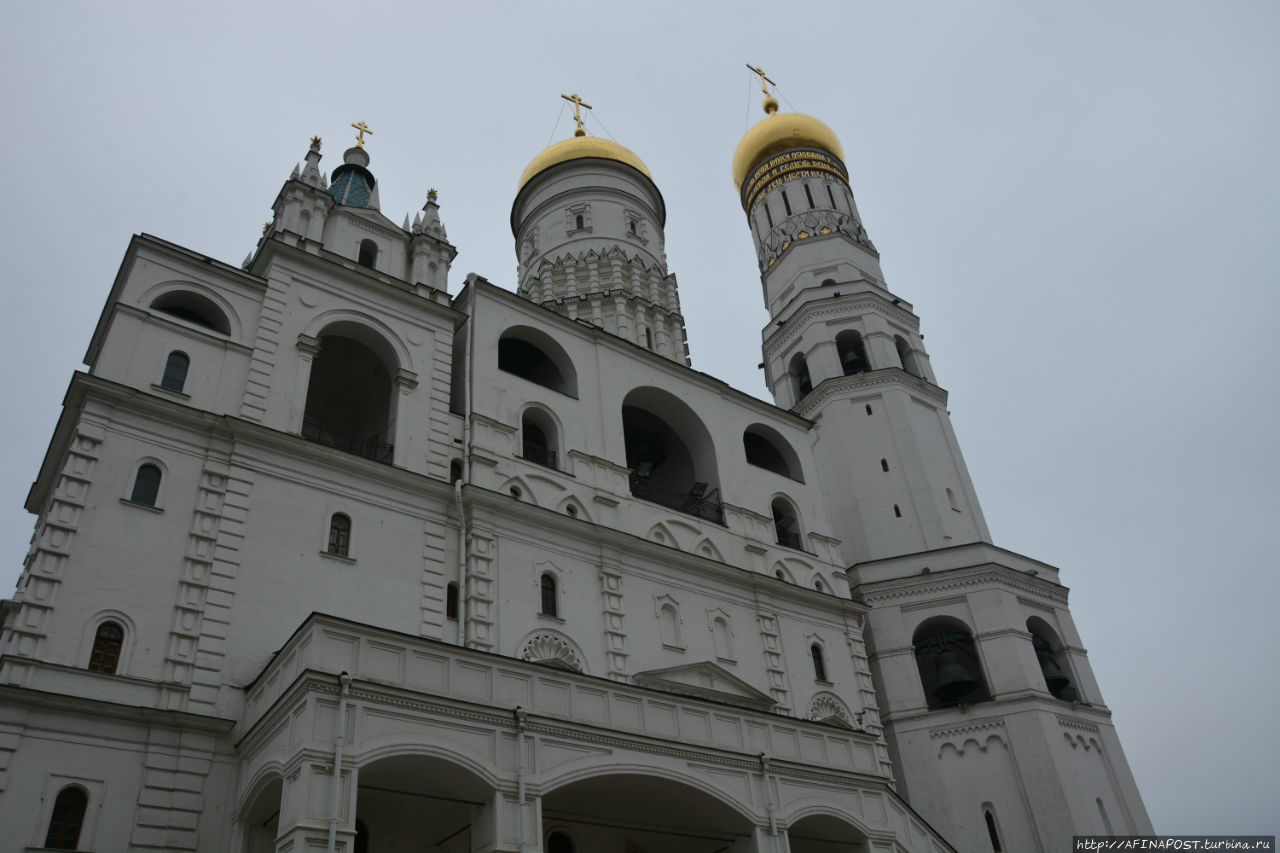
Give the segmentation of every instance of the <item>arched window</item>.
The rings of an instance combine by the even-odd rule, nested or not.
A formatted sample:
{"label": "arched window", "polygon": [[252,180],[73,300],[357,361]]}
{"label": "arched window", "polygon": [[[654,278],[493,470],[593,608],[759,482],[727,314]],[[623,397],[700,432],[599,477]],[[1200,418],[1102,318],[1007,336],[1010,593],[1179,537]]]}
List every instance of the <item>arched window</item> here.
{"label": "arched window", "polygon": [[991,698],[986,685],[976,645],[967,627],[957,620],[947,617],[940,617],[926,622],[919,627],[913,637],[915,655],[928,707],[933,709],[985,701]]}
{"label": "arched window", "polygon": [[308,385],[301,434],[306,439],[375,461],[390,464],[394,458],[394,447],[391,441],[395,419],[393,378],[399,366],[394,348],[380,334],[353,322],[339,321],[325,328],[320,335],[320,349],[313,359]]}
{"label": "arched window", "polygon": [[230,324],[224,312],[210,298],[191,291],[176,290],[165,293],[153,300],[150,306],[152,309],[225,335],[230,333]]}
{"label": "arched window", "polygon": [[351,520],[347,515],[340,513],[334,513],[331,518],[327,550],[328,553],[344,557],[349,556],[349,551],[351,531]]}
{"label": "arched window", "polygon": [[155,507],[162,478],[160,467],[150,463],[145,463],[138,468],[130,500],[135,503]]}
{"label": "arched window", "polygon": [[545,332],[527,327],[513,327],[503,332],[498,343],[498,366],[500,370],[520,377],[526,380],[569,396],[577,396],[576,372],[572,362],[561,346]]}
{"label": "arched window", "polygon": [[799,550],[803,550],[802,538],[797,511],[786,499],[780,497],[774,499],[771,506],[776,540],[779,545]]}
{"label": "arched window", "polygon": [[575,853],[575,848],[571,837],[565,831],[557,830],[550,833],[546,842],[546,853]]}
{"label": "arched window", "polygon": [[626,466],[633,470],[628,482],[633,496],[720,524],[724,524],[724,508],[719,496],[719,483],[715,447],[710,433],[696,413],[680,398],[668,391],[651,387],[644,387],[631,390],[623,400],[622,419]]}
{"label": "arched window", "polygon": [[871,369],[861,334],[855,330],[847,330],[840,333],[836,339],[837,349],[843,374],[847,376],[865,372]]}
{"label": "arched window", "polygon": [[446,588],[446,618],[452,620],[457,620],[459,617],[459,588],[457,583],[449,582]]}
{"label": "arched window", "polygon": [[184,387],[190,362],[189,356],[179,351],[173,351],[168,356],[161,382],[161,388],[177,392],[182,392]]}
{"label": "arched window", "polygon": [[118,665],[124,637],[124,631],[118,623],[113,621],[106,621],[99,626],[96,632],[88,666],[88,670],[108,674],[115,673]]}
{"label": "arched window", "polygon": [[811,391],[813,387],[805,357],[802,353],[796,353],[790,360],[788,372],[791,380],[794,399],[798,402]]}
{"label": "arched window", "polygon": [[743,447],[748,464],[765,469],[800,482],[804,482],[798,457],[787,441],[775,430],[763,424],[754,424],[747,427],[743,434]]}
{"label": "arched window", "polygon": [[733,659],[732,637],[728,621],[724,617],[718,616],[712,620],[712,629],[713,641],[716,657],[720,659],[729,660]]}
{"label": "arched window", "polygon": [[88,802],[88,796],[82,788],[70,786],[60,791],[55,801],[44,845],[44,849],[61,850],[76,850],[84,820]]}
{"label": "arched window", "polygon": [[1071,676],[1070,667],[1065,652],[1052,629],[1041,618],[1033,617],[1027,620],[1027,629],[1031,633],[1033,647],[1048,691],[1056,698],[1068,701],[1076,701],[1079,697]]}
{"label": "arched window", "polygon": [[880,461],[881,467],[883,472],[887,472],[890,470],[889,465],[886,458],[882,458]]}
{"label": "arched window", "polygon": [[462,479],[463,469],[462,461],[458,459],[455,459],[450,461],[450,471],[449,475],[451,484],[455,483]]}
{"label": "arched window", "polygon": [[557,441],[556,424],[547,413],[536,407],[531,407],[523,413],[521,420],[521,456],[532,462],[551,468],[558,468]]}
{"label": "arched window", "polygon": [[669,602],[661,605],[659,609],[659,618],[660,630],[663,646],[679,649],[683,648],[680,630],[679,617],[676,606]]}
{"label": "arched window", "polygon": [[818,643],[811,644],[811,654],[815,677],[816,681],[827,682],[827,675],[822,648]]}
{"label": "arched window", "polygon": [[896,349],[900,359],[902,367],[908,373],[919,378],[923,378],[915,357],[915,355],[907,341],[901,335],[896,335],[894,339]]}
{"label": "arched window", "polygon": [[379,252],[377,243],[371,239],[366,239],[361,241],[359,248],[357,263],[362,266],[370,268],[375,268],[377,257]]}
{"label": "arched window", "polygon": [[545,616],[558,617],[558,607],[557,586],[555,577],[549,573],[543,573],[540,579],[540,602],[541,606],[540,613]]}

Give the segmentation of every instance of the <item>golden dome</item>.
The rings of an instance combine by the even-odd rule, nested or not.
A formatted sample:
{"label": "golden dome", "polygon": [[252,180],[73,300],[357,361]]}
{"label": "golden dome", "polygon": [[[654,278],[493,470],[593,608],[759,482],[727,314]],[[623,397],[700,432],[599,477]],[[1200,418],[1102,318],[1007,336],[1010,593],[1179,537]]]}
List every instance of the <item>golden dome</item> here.
{"label": "golden dome", "polygon": [[775,112],[752,127],[740,141],[733,158],[732,169],[733,179],[740,192],[752,167],[771,155],[794,147],[812,147],[834,154],[842,163],[844,159],[843,149],[837,136],[826,124],[815,118],[797,113],[779,113]]}
{"label": "golden dome", "polygon": [[569,138],[553,145],[537,155],[524,171],[519,182],[517,193],[536,175],[557,164],[577,159],[590,158],[610,159],[631,166],[639,171],[652,181],[652,176],[642,161],[633,152],[619,144],[603,138],[583,135]]}

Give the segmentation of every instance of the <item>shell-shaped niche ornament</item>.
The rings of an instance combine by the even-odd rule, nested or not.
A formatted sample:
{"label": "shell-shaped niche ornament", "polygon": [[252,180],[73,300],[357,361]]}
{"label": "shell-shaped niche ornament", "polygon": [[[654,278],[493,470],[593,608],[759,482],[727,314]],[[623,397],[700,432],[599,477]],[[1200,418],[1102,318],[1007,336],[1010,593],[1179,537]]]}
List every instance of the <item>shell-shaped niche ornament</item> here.
{"label": "shell-shaped niche ornament", "polygon": [[833,695],[824,693],[815,696],[810,706],[809,719],[820,722],[839,725],[852,728],[849,710],[840,699]]}
{"label": "shell-shaped niche ornament", "polygon": [[535,636],[526,644],[521,654],[522,659],[532,662],[559,666],[571,669],[575,671],[582,671],[582,664],[577,654],[569,645],[567,641],[553,634],[543,633]]}

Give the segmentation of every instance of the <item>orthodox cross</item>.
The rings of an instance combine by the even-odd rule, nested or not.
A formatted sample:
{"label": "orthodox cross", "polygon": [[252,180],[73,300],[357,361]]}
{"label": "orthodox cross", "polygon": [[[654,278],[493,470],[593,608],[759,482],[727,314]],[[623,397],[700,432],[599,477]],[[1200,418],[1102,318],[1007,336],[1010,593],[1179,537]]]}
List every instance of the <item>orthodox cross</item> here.
{"label": "orthodox cross", "polygon": [[575,107],[575,113],[574,118],[577,125],[574,136],[586,136],[580,111],[581,106],[592,110],[591,105],[584,102],[577,93],[571,95],[566,95],[562,94],[562,98],[573,103]]}
{"label": "orthodox cross", "polygon": [[364,121],[360,121],[351,125],[353,128],[357,129],[358,133],[356,147],[363,149],[364,139],[364,133],[373,134]]}
{"label": "orthodox cross", "polygon": [[320,136],[313,136],[311,139],[311,143],[317,147],[321,146],[322,141]]}
{"label": "orthodox cross", "polygon": [[764,71],[761,67],[753,66],[747,62],[746,67],[754,73],[759,75],[763,92],[766,96],[770,94],[766,83],[776,86],[776,82],[767,77]]}

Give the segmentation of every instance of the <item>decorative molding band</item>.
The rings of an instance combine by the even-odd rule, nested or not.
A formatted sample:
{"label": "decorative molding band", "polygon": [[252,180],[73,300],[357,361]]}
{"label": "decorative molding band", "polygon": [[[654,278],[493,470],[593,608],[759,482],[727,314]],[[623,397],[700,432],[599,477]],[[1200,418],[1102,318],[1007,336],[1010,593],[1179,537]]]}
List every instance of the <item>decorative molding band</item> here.
{"label": "decorative molding band", "polygon": [[981,731],[1003,728],[1005,724],[1005,718],[1001,716],[978,718],[959,725],[930,728],[929,733],[931,739],[937,739]]}

